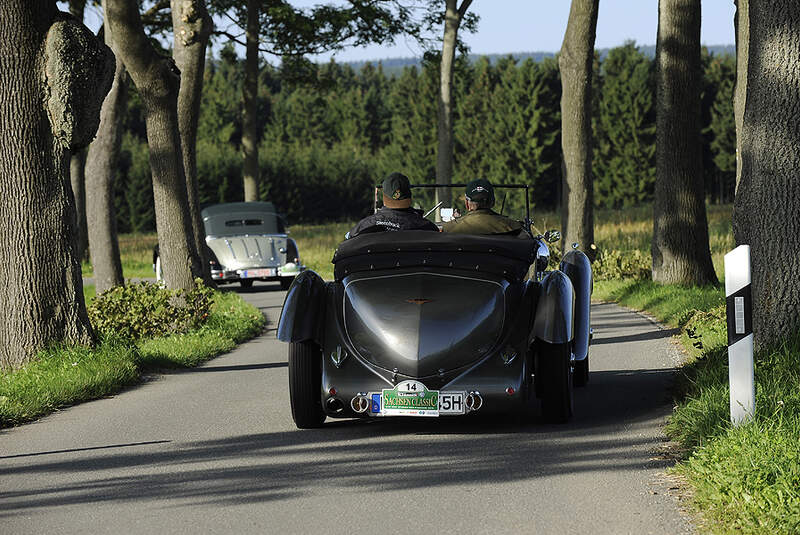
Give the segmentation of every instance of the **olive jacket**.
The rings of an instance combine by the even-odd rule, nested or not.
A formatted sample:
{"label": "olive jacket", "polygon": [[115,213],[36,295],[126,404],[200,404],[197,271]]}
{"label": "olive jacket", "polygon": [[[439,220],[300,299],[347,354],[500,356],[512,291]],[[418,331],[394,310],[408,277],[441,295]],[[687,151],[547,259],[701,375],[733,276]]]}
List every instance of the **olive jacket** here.
{"label": "olive jacket", "polygon": [[443,226],[442,231],[445,232],[467,234],[492,235],[494,234],[515,236],[519,234],[522,229],[521,223],[508,217],[500,215],[490,209],[479,209],[470,211],[463,216],[452,221],[447,222]]}

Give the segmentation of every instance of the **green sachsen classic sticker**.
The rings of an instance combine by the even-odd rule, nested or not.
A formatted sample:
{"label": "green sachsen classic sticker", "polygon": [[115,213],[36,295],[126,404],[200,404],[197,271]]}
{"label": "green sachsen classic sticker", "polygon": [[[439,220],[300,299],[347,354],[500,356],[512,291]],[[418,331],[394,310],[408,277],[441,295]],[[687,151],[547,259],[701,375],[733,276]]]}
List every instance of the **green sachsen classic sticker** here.
{"label": "green sachsen classic sticker", "polygon": [[397,384],[394,389],[383,389],[382,394],[382,414],[389,416],[439,416],[438,404],[439,392],[434,390],[428,390],[423,383],[416,381],[405,381]]}

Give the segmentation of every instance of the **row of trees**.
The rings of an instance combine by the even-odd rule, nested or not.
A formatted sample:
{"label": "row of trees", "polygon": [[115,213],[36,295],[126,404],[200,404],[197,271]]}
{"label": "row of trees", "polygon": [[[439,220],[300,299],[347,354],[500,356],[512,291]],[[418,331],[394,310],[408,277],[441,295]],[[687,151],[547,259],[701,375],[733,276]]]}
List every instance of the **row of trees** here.
{"label": "row of trees", "polygon": [[[258,53],[264,49],[283,56],[287,65],[305,65],[303,56],[353,44],[382,43],[403,32],[418,36],[422,23],[413,17],[413,6],[399,0],[351,0],[346,4],[317,5],[305,11],[283,0],[157,0],[151,1],[103,0],[103,38],[93,35],[81,22],[86,0],[70,0],[71,17],[58,9],[55,0],[10,0],[0,5],[0,68],[5,86],[0,91],[0,110],[4,142],[0,167],[4,229],[0,242],[4,257],[18,263],[3,266],[3,308],[0,312],[0,366],[18,366],[43,346],[54,342],[93,343],[94,336],[86,314],[78,259],[83,255],[85,220],[104,219],[102,239],[87,233],[95,273],[104,273],[95,280],[98,292],[121,283],[111,195],[95,194],[91,205],[82,202],[84,169],[93,169],[106,175],[92,177],[92,194],[110,190],[116,167],[107,165],[120,143],[120,91],[105,100],[115,77],[124,67],[134,84],[144,112],[155,217],[166,286],[173,288],[191,289],[197,276],[210,279],[202,245],[204,237],[200,223],[196,167],[196,132],[206,50],[212,31],[212,14],[232,22],[217,32],[246,45],[243,125],[256,124],[255,95],[258,90]],[[244,129],[242,143],[256,147],[252,129]],[[84,166],[80,154],[98,133]],[[256,150],[245,153],[246,168],[252,168]],[[171,57],[160,48],[165,41],[171,45]],[[70,184],[70,167],[75,170],[74,191]],[[435,13],[438,2],[430,2],[428,14]],[[76,214],[82,205],[91,217]]]}
{"label": "row of trees", "polygon": [[[359,218],[371,208],[371,186],[390,170],[402,170],[419,182],[433,182],[436,173],[437,131],[435,125],[439,72],[437,62],[426,62],[420,70],[410,67],[397,77],[385,76],[379,66],[367,65],[357,72],[346,65],[332,63],[319,67],[316,85],[292,82],[268,65],[262,65],[257,107],[258,115],[260,198],[275,202],[295,221],[322,221]],[[533,186],[535,206],[552,211],[559,206],[561,167],[560,71],[557,59],[515,61],[509,57],[492,64],[484,57],[473,63],[457,61],[454,80],[454,178],[459,182],[483,175],[496,183],[521,182]],[[591,175],[595,186],[594,201],[599,206],[616,208],[653,201],[655,180],[655,72],[653,60],[629,43],[593,60],[595,89],[590,120],[594,139]],[[243,82],[242,65],[230,47],[207,63],[199,120],[197,172],[201,204],[242,200],[240,145],[242,136],[240,88]],[[735,169],[735,129],[733,119],[734,57],[702,54],[702,154],[707,197],[713,201],[732,201]],[[150,179],[142,107],[135,97],[129,106],[116,201],[122,231],[149,231],[155,228],[153,209],[148,197]],[[505,209],[518,211],[522,201],[510,196]]]}
{"label": "row of trees", "polygon": [[[430,112],[427,125],[401,124],[410,116],[426,113],[417,93],[396,91],[405,113],[392,114],[389,144],[378,151],[402,150],[395,132],[406,130],[403,141],[436,136],[436,182],[447,183],[454,159],[456,125],[450,88],[460,85],[448,67],[459,27],[470,28],[469,0],[426,1],[427,13],[418,23],[401,0],[351,0],[344,6],[319,5],[308,12],[294,9],[287,1],[179,0],[146,2],[144,14],[138,1],[104,0],[104,44],[75,18],[59,13],[54,0],[8,0],[0,4],[0,114],[3,131],[0,142],[0,209],[4,226],[0,242],[4,263],[0,276],[0,365],[16,365],[50,342],[91,343],[93,337],[81,291],[77,206],[69,181],[69,162],[100,132],[87,157],[111,175],[93,178],[97,192],[108,191],[115,167],[104,164],[115,151],[121,122],[118,98],[105,98],[122,66],[129,72],[144,111],[156,224],[167,286],[188,288],[203,273],[202,230],[198,223],[199,188],[194,163],[197,145],[195,137],[211,12],[232,20],[234,28],[221,31],[234,41],[243,30],[248,52],[244,70],[241,144],[248,170],[258,169],[256,106],[260,80],[254,55],[265,48],[284,55],[284,66],[304,67],[303,55],[352,43],[381,42],[403,32],[418,36],[420,28],[444,25],[443,52],[438,59],[436,129]],[[786,255],[800,238],[794,213],[799,205],[796,140],[799,122],[796,43],[800,40],[800,4],[738,0],[736,109],[737,189],[734,226],[737,241],[753,245],[757,343],[795,332],[800,323],[800,286],[795,281],[796,255]],[[656,63],[656,162],[653,254],[654,278],[665,282],[712,283],[705,216],[701,139],[700,0],[660,0]],[[632,143],[597,134],[597,152],[591,148],[591,123],[602,125],[603,68],[593,69],[594,40],[598,0],[573,0],[561,59],[562,195],[566,200],[565,239],[588,243],[593,226],[594,158],[608,147],[627,151]],[[504,169],[522,168],[547,148],[531,128],[543,108],[532,106],[525,121],[502,123],[509,128],[493,139],[464,132],[468,156],[484,152],[488,143],[527,144],[527,156],[516,163],[503,162]],[[495,105],[526,102],[536,94],[537,83],[512,93],[515,83],[499,74],[490,94],[508,90],[501,103],[476,97],[472,103],[489,118]],[[172,58],[157,49],[145,28],[161,28],[172,45]],[[88,208],[96,215],[113,214],[109,195],[98,195]],[[375,147],[354,148],[349,160],[362,161],[373,156]],[[408,74],[408,79],[430,84],[431,72]],[[732,161],[729,151],[713,155],[716,162]],[[261,190],[246,186],[245,199]],[[636,123],[621,128],[617,135],[628,134]],[[103,245],[89,243],[94,264],[96,250]],[[597,120],[592,119],[591,104],[597,101]],[[416,156],[401,152],[395,162]],[[74,0],[75,12],[81,11],[83,0]],[[113,243],[113,222],[105,230]],[[723,143],[726,136],[713,136],[714,143]],[[618,167],[604,157],[612,173]],[[525,72],[524,66],[507,72]]]}
{"label": "row of trees", "polygon": [[[800,183],[797,179],[800,163],[797,146],[800,118],[798,111],[800,80],[796,50],[800,37],[800,5],[796,2],[766,2],[759,0],[736,0],[737,74],[734,105],[737,134],[734,234],[737,243],[752,246],[755,345],[762,348],[788,336],[796,336],[800,327],[800,285],[797,278],[797,255],[793,253],[800,240],[800,224],[795,214],[800,204]],[[710,256],[702,172],[700,109],[701,94],[700,69],[701,0],[660,0],[656,56],[656,171],[652,252],[654,281],[687,284],[717,283]],[[589,153],[585,141],[591,139],[588,123],[591,80],[590,53],[579,53],[562,64],[573,70],[572,76],[563,75],[562,122],[563,127],[564,186],[582,192],[574,200],[570,191],[568,220],[579,222],[578,228],[591,230],[593,181],[587,178]],[[593,50],[598,0],[573,0],[562,53]],[[567,117],[581,117],[574,136],[567,136]],[[569,241],[577,232],[568,226],[565,233]]]}

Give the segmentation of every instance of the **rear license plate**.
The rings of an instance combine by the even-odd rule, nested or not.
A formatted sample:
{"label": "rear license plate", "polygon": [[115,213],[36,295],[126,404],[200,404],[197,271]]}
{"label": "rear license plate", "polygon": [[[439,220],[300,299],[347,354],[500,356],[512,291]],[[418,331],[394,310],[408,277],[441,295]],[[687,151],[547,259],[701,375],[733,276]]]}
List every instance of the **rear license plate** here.
{"label": "rear license plate", "polygon": [[275,268],[265,268],[261,269],[255,269],[243,270],[239,273],[241,278],[253,278],[270,277],[275,276],[277,272]]}
{"label": "rear license plate", "polygon": [[378,413],[383,416],[413,416],[436,417],[442,415],[458,415],[466,413],[466,392],[442,392],[435,390],[428,390],[423,383],[416,381],[405,381],[400,383],[393,389],[384,389],[380,395],[373,393],[371,412]]}

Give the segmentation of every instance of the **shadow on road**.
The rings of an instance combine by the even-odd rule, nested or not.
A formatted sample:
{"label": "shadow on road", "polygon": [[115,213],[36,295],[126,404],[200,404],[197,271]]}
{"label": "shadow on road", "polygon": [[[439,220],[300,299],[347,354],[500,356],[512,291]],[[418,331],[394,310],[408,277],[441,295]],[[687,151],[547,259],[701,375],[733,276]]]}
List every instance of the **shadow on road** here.
{"label": "shadow on road", "polygon": [[615,344],[630,342],[643,341],[667,338],[680,334],[681,330],[676,328],[677,329],[665,329],[648,331],[648,332],[619,336],[596,338],[592,341],[592,345]]}
{"label": "shadow on road", "polygon": [[241,287],[237,282],[232,285],[222,285],[217,288],[221,291],[229,291],[241,294],[246,294],[270,292],[278,292],[283,291],[280,286],[280,284],[276,282],[277,283],[258,283],[248,288]]}
{"label": "shadow on road", "polygon": [[185,373],[199,373],[216,372],[237,371],[241,371],[276,368],[283,368],[288,367],[288,362],[273,362],[271,363],[249,364],[222,366],[207,365],[203,367],[193,368],[182,370]]}
{"label": "shadow on road", "polygon": [[[78,456],[62,451],[41,454],[22,466],[0,466],[0,477],[23,474],[42,482],[29,489],[13,491],[7,488],[0,492],[0,517],[34,513],[37,509],[74,504],[139,502],[157,500],[162,506],[181,505],[190,502],[210,505],[256,503],[331,492],[347,493],[356,490],[380,493],[394,490],[480,484],[486,482],[529,480],[560,474],[639,470],[648,466],[663,467],[668,461],[655,460],[645,452],[655,450],[662,441],[655,430],[671,407],[662,394],[674,370],[640,370],[592,371],[589,386],[575,391],[576,418],[566,425],[548,425],[484,418],[352,420],[328,421],[322,429],[258,433],[211,440],[157,444],[168,437],[141,437],[152,445],[136,451],[100,451]],[[248,366],[201,368],[192,372],[239,370]],[[283,367],[286,363],[276,363],[257,367]]]}

